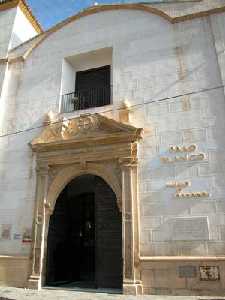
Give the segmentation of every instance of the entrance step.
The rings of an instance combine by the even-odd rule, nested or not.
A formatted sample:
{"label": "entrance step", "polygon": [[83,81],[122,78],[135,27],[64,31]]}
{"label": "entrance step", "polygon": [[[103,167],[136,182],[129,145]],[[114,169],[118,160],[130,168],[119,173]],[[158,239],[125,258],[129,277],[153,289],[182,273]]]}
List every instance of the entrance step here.
{"label": "entrance step", "polygon": [[225,300],[225,297],[206,297],[200,296],[202,297],[192,296],[157,296],[152,295],[136,296],[131,296],[112,293],[115,290],[102,292],[98,291],[94,291],[90,292],[86,291],[68,290],[68,289],[63,290],[60,288],[45,288],[40,291],[24,289],[20,288],[0,287],[0,299],[3,300],[64,300]]}

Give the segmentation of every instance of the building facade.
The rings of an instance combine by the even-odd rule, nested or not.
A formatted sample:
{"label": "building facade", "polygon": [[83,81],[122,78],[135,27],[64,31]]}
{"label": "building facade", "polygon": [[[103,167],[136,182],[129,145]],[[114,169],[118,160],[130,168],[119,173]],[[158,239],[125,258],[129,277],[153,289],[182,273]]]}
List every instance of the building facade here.
{"label": "building facade", "polygon": [[0,3],[0,228],[0,284],[20,287],[39,288],[46,285],[59,286],[69,284],[82,287],[117,288],[128,294],[224,295],[225,291],[225,108],[224,84],[225,80],[225,0],[176,1],[169,3],[101,5],[92,7],[43,32],[24,1],[6,1]]}

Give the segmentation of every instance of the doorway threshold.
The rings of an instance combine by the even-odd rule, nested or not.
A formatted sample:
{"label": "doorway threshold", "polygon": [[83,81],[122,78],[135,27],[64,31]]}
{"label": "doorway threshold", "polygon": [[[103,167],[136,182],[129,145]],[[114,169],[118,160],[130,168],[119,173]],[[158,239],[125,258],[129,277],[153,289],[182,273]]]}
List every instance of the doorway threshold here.
{"label": "doorway threshold", "polygon": [[96,288],[80,287],[75,285],[69,284],[71,285],[67,284],[69,285],[53,286],[46,286],[42,287],[42,289],[51,290],[60,290],[75,291],[83,293],[87,292],[90,293],[97,293],[114,294],[122,294],[122,289],[106,288]]}

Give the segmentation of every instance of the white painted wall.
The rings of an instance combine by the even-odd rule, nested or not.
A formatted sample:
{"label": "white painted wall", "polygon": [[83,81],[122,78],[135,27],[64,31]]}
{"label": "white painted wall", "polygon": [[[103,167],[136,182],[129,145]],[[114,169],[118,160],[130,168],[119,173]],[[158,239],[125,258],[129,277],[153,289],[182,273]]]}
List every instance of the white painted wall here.
{"label": "white painted wall", "polygon": [[107,65],[111,65],[112,63],[112,48],[102,48],[104,49],[99,49],[95,51],[91,51],[87,53],[87,52],[72,56],[68,57],[67,59],[71,64],[76,72],[96,68]]}
{"label": "white painted wall", "polygon": [[13,9],[3,10],[5,11],[0,11],[0,58],[6,57],[7,55],[8,50],[10,42],[12,32],[13,28],[14,21],[16,16],[17,10],[16,8],[11,8]]}
{"label": "white painted wall", "polygon": [[63,95],[65,94],[74,92],[75,88],[75,71],[73,66],[65,59],[63,59],[62,68],[62,75],[61,86],[61,90],[60,94]]}
{"label": "white painted wall", "polygon": [[[13,132],[41,125],[45,114],[49,111],[58,112],[60,93],[69,90],[74,82],[72,64],[74,69],[89,68],[90,64],[87,59],[82,60],[86,53],[106,48],[112,48],[113,82],[113,105],[106,108],[112,109],[111,116],[126,98],[131,104],[131,123],[146,130],[144,138],[139,147],[139,192],[141,223],[141,255],[223,255],[225,251],[224,226],[225,222],[224,183],[225,174],[224,135],[225,123],[224,119],[225,109],[224,89],[218,87],[222,85],[220,65],[224,62],[220,52],[224,50],[223,34],[224,14],[213,22],[213,30],[208,18],[203,18],[172,25],[161,17],[138,11],[118,10],[88,16],[70,24],[53,33],[35,49],[24,65],[20,66],[20,76],[16,76],[18,83],[13,95],[5,94],[3,103],[8,103],[5,121],[0,125],[2,133]],[[31,228],[33,219],[32,211],[34,202],[35,172],[35,160],[27,143],[41,131],[39,129],[1,139],[0,177],[2,186],[7,188],[0,189],[3,201],[0,207],[0,214],[4,216],[4,222],[12,224],[12,232],[19,233],[26,227]],[[193,144],[198,145],[198,151],[206,154],[206,161],[178,163],[168,165],[160,163],[160,156],[169,154],[168,150],[170,145]],[[172,190],[166,187],[166,182],[175,180],[191,180],[191,191],[206,190],[210,192],[210,198],[188,199],[176,199]],[[28,254],[30,249],[19,241],[14,241],[12,236],[12,241],[0,241],[1,253]],[[105,108],[88,109],[88,112],[103,112]],[[18,66],[12,65],[11,72],[17,74]],[[75,58],[68,61],[63,60],[69,57]],[[195,231],[195,227],[200,233],[200,237]],[[185,243],[181,240],[184,235]],[[177,231],[174,238],[175,227]]]}
{"label": "white painted wall", "polygon": [[30,22],[18,6],[17,9],[16,16],[14,22],[13,29],[9,46],[9,50],[30,39],[36,35],[37,35],[37,32]]}

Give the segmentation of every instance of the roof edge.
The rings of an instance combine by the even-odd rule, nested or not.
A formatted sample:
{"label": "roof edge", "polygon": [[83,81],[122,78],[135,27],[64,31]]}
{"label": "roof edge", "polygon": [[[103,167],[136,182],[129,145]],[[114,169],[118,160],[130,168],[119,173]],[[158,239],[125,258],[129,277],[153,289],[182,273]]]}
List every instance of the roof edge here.
{"label": "roof edge", "polygon": [[4,2],[0,3],[0,11],[2,11],[17,7],[18,6],[24,14],[28,20],[32,25],[37,32],[38,34],[43,33],[43,30],[40,24],[33,14],[30,8],[26,2],[25,0],[7,0]]}
{"label": "roof edge", "polygon": [[[129,3],[125,4],[113,4],[93,6],[83,10],[77,14],[70,17],[57,24],[46,31],[42,32],[37,36],[27,41],[13,49],[11,51],[32,40],[36,38],[39,38],[37,42],[33,44],[30,48],[27,49],[23,55],[25,60],[48,36],[64,27],[65,26],[70,23],[80,19],[83,17],[98,13],[107,11],[120,10],[120,9],[125,10],[134,10],[145,11],[145,12],[157,15],[163,18],[172,24],[186,21],[194,19],[208,16],[214,14],[221,13],[225,12],[225,5],[221,7],[198,12],[185,15],[178,17],[172,17],[167,14],[162,10],[152,6],[138,3],[134,4]],[[25,0],[20,0],[23,1]]]}
{"label": "roof edge", "polygon": [[7,0],[9,1],[1,2],[0,5],[0,11],[6,10],[12,8],[16,7],[18,5],[19,1],[20,0]]}
{"label": "roof edge", "polygon": [[33,14],[32,11],[28,5],[25,0],[19,0],[19,1],[18,5],[21,10],[24,14],[35,29],[36,30],[38,34],[43,33],[43,30],[40,24],[36,18]]}

